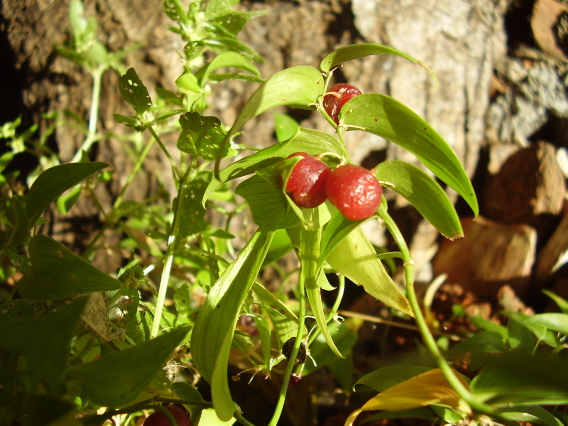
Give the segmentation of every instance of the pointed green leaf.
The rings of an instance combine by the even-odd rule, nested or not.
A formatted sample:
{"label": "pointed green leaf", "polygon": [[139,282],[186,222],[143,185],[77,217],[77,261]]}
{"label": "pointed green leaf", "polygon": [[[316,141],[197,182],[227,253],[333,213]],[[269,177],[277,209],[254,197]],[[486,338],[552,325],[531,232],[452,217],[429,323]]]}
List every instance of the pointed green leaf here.
{"label": "pointed green leaf", "polygon": [[[323,271],[317,265],[320,254],[321,228],[319,227],[314,230],[308,230],[301,226],[300,231],[300,245],[299,256],[301,264],[299,279],[304,281],[306,291],[312,312],[316,320],[318,327],[330,348],[337,357],[344,358],[334,342],[329,331],[321,297],[321,290],[317,282],[318,275],[323,274]],[[305,210],[307,215],[313,214],[317,214],[317,209]],[[316,223],[319,220],[315,218]]]}
{"label": "pointed green leaf", "polygon": [[448,196],[436,181],[419,168],[409,163],[401,161],[387,161],[378,165],[375,169],[375,175],[381,184],[394,190],[408,200],[426,220],[432,224],[440,233],[451,240],[462,237],[463,232],[458,215]]}
{"label": "pointed green leaf", "polygon": [[207,172],[202,172],[187,184],[184,187],[180,194],[182,198],[177,200],[180,202],[180,211],[179,234],[181,243],[184,244],[183,239],[189,236],[197,234],[202,232],[209,228],[209,224],[205,219],[206,210],[201,203],[201,200],[213,173]]}
{"label": "pointed green leaf", "polygon": [[420,61],[396,49],[389,47],[373,43],[361,43],[353,45],[344,46],[330,53],[321,61],[320,66],[321,70],[326,73],[345,62],[361,58],[372,55],[387,54],[395,55],[407,59],[424,67],[434,80],[437,88],[438,84],[437,77]]}
{"label": "pointed green leaf", "polygon": [[250,60],[238,53],[234,52],[224,52],[215,57],[214,59],[197,71],[195,75],[199,80],[202,87],[209,79],[210,74],[219,69],[230,67],[248,71],[258,78],[260,73]]}
{"label": "pointed green leaf", "polygon": [[568,403],[568,360],[558,357],[544,357],[516,352],[510,352],[491,357],[486,361],[486,365],[473,380],[471,385],[475,395],[483,398],[485,402],[495,407],[507,407],[515,404],[524,405],[545,404],[555,405]]}
{"label": "pointed green leaf", "polygon": [[48,386],[55,386],[60,380],[67,366],[67,358],[69,353],[71,339],[75,334],[77,326],[88,299],[87,297],[82,297],[69,305],[43,315],[36,319],[29,322],[23,322],[12,324],[8,327],[0,327],[0,344],[10,351],[27,357],[29,367],[34,375],[33,380],[44,380]]}
{"label": "pointed green leaf", "polygon": [[9,202],[7,209],[13,208],[13,221],[15,223],[6,241],[4,238],[0,241],[1,251],[16,247],[26,242],[30,235],[30,223],[27,214],[26,209],[18,197],[13,197]]}
{"label": "pointed green leaf", "polygon": [[244,158],[228,166],[219,172],[219,180],[214,178],[207,189],[202,203],[206,201],[210,195],[222,186],[222,184],[230,180],[245,176],[272,165],[287,158],[291,154],[299,152],[305,152],[316,155],[326,152],[333,153],[345,157],[346,155],[344,147],[338,139],[326,133],[314,130],[299,128],[296,134],[290,139],[285,142],[273,145]]}
{"label": "pointed green leaf", "polygon": [[[280,106],[288,106],[303,109],[315,109],[316,102],[323,93],[325,89],[322,75],[316,68],[308,66],[297,66],[280,71],[272,76],[262,84],[251,96],[235,121],[224,141],[224,145],[228,145],[231,137],[246,123],[251,119],[265,111]],[[216,173],[218,173],[219,163],[222,157],[218,154],[216,164]]]}
{"label": "pointed green leaf", "polygon": [[250,209],[253,216],[253,220],[258,226],[271,217],[277,216],[281,219],[273,225],[277,227],[273,230],[296,226],[300,221],[297,216],[290,207],[283,194],[270,183],[263,179],[259,176],[255,175],[239,184],[235,190],[236,194],[244,198],[249,204]]}
{"label": "pointed green leaf", "polygon": [[[214,159],[219,151],[219,147],[224,138],[225,134],[220,121],[217,117],[209,116],[202,116],[196,112],[189,112],[182,115],[179,120],[182,130],[178,139],[177,146],[182,151],[193,155],[197,155],[205,159],[210,160]],[[220,154],[224,157],[228,154],[228,145],[225,151]]]}
{"label": "pointed green leaf", "polygon": [[186,72],[180,76],[175,82],[176,86],[181,89],[186,91],[198,93],[202,92],[202,89],[200,85],[197,80],[197,77],[190,72]]}
{"label": "pointed green leaf", "polygon": [[564,335],[568,335],[568,314],[560,313],[542,313],[529,317],[527,320],[528,323],[535,324],[546,328],[553,331],[560,333]]}
{"label": "pointed green leaf", "polygon": [[430,367],[411,365],[393,365],[381,368],[366,374],[355,383],[354,388],[358,385],[365,385],[377,391],[381,392],[411,378],[432,370]]}
{"label": "pointed green leaf", "polygon": [[226,13],[231,11],[234,6],[239,3],[239,0],[208,0],[206,5],[205,12],[205,16],[209,19],[214,18],[220,15],[226,14]]}
{"label": "pointed green leaf", "polygon": [[363,94],[353,98],[345,104],[340,113],[339,121],[348,126],[350,130],[362,130],[382,137],[398,145],[412,153],[439,178],[459,193],[470,206],[477,218],[479,211],[477,200],[471,183],[462,165],[454,152],[445,140],[423,119],[403,104],[387,96],[380,94]]}
{"label": "pointed green leaf", "polygon": [[269,218],[265,226],[261,226],[241,251],[235,261],[231,263],[211,289],[207,298],[201,308],[192,332],[191,344],[193,361],[195,365],[204,378],[211,384],[213,404],[219,418],[226,421],[232,417],[235,409],[230,393],[227,380],[228,359],[235,327],[240,313],[241,307],[253,284],[270,245],[274,232],[271,230],[280,219],[278,214]]}
{"label": "pointed green leaf", "polygon": [[327,261],[334,270],[348,278],[355,283],[364,287],[366,292],[390,306],[410,316],[415,316],[409,302],[387,273],[370,242],[363,232],[360,226],[345,236],[341,242],[327,257]]}
{"label": "pointed green leaf", "polygon": [[100,162],[93,162],[91,163],[70,163],[58,165],[48,169],[39,175],[32,185],[28,193],[26,201],[26,209],[29,221],[33,226],[45,209],[58,197],[64,192],[104,168],[109,167],[108,164]]}
{"label": "pointed green leaf", "polygon": [[121,95],[133,108],[139,116],[148,110],[153,105],[147,89],[138,76],[134,68],[130,68],[119,80],[119,91]]}
{"label": "pointed green leaf", "polygon": [[187,27],[191,24],[188,18],[186,9],[180,0],[163,0],[162,5],[163,9],[165,13],[171,20]]}
{"label": "pointed green leaf", "polygon": [[[271,292],[258,282],[255,282],[252,289],[258,299],[269,317],[276,332],[276,336],[278,340],[279,348],[280,349],[284,343],[293,337],[296,337],[298,332],[298,318],[290,309],[290,308]],[[304,326],[304,335],[307,335],[307,331]]]}
{"label": "pointed green leaf", "polygon": [[322,250],[318,263],[318,267],[321,267],[329,255],[336,247],[340,243],[342,239],[365,221],[353,221],[346,218],[335,208],[333,208],[331,218],[325,228],[322,238],[322,244],[321,242]]}
{"label": "pointed green leaf", "polygon": [[283,142],[293,137],[297,133],[300,126],[298,122],[290,116],[286,114],[280,113],[274,113],[275,131],[278,142]]}
{"label": "pointed green leaf", "polygon": [[111,353],[91,362],[72,369],[68,373],[74,378],[78,379],[85,395],[98,404],[109,407],[116,407],[125,405],[138,396],[162,370],[166,362],[176,347],[181,343],[188,331],[189,327],[183,327],[134,347],[118,352]]}
{"label": "pointed green leaf", "polygon": [[40,234],[32,238],[28,248],[32,265],[30,271],[22,277],[18,284],[18,290],[23,297],[33,300],[50,300],[79,295],[91,292],[107,291],[119,289],[121,285],[120,281],[114,279],[75,254],[61,244],[46,236]]}

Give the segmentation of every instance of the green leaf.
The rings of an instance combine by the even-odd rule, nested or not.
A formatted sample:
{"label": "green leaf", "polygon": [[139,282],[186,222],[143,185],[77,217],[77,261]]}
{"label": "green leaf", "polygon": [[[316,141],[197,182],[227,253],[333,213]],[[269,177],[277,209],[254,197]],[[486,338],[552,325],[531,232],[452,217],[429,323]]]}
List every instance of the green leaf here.
{"label": "green leaf", "polygon": [[206,5],[205,12],[205,16],[209,19],[215,18],[215,17],[226,14],[228,12],[232,11],[231,9],[237,4],[238,4],[240,0],[208,0]]}
{"label": "green leaf", "polygon": [[78,379],[84,394],[98,404],[109,407],[117,407],[127,404],[136,398],[150,384],[154,377],[161,373],[164,365],[176,347],[183,340],[189,329],[188,327],[182,327],[149,341],[125,350],[108,354],[96,360],[72,369],[69,372],[70,376]]}
{"label": "green leaf", "polygon": [[199,80],[201,87],[208,81],[211,74],[218,69],[230,67],[248,71],[257,77],[260,77],[260,73],[250,60],[238,53],[234,52],[224,52],[215,57],[214,59],[205,65],[196,72],[195,77]]}
{"label": "green leaf", "polygon": [[[261,85],[251,96],[238,116],[224,140],[223,145],[228,145],[230,138],[240,130],[243,125],[256,116],[272,108],[280,106],[288,106],[303,109],[313,110],[319,97],[323,94],[325,89],[322,75],[316,68],[308,66],[298,66],[286,69],[273,75]],[[222,157],[218,154],[216,164],[216,173],[218,172],[219,162]]]}
{"label": "green leaf", "polygon": [[544,295],[545,294],[555,302],[563,313],[568,314],[568,300],[565,299],[552,292],[549,290],[543,290]]}
{"label": "green leaf", "polygon": [[518,405],[548,404],[552,405],[568,403],[568,360],[555,357],[543,357],[515,352],[493,356],[486,360],[486,365],[471,383],[474,394],[484,399],[485,402],[497,408]]}
{"label": "green leaf", "polygon": [[270,327],[269,323],[266,318],[258,314],[252,313],[246,315],[251,317],[255,322],[261,344],[261,348],[263,356],[263,361],[267,372],[270,365],[271,355],[271,336]]}
{"label": "green leaf", "polygon": [[434,80],[437,88],[438,84],[438,81],[434,74],[420,61],[404,53],[393,48],[373,43],[361,43],[353,45],[344,46],[330,53],[321,61],[320,66],[321,70],[326,73],[345,62],[361,58],[372,55],[387,54],[395,55],[407,59],[424,67]]}
{"label": "green leaf", "polygon": [[217,153],[224,157],[228,154],[230,146],[225,146],[224,151],[220,153],[219,147],[223,140],[225,134],[220,121],[217,117],[209,116],[202,116],[197,112],[189,112],[180,116],[179,120],[182,130],[178,139],[177,146],[181,151],[194,155],[197,155],[205,159],[210,160],[214,159]]}
{"label": "green leaf", "polygon": [[[172,384],[171,389],[173,393],[177,398],[192,402],[196,404],[201,404],[204,400],[198,390],[193,386],[188,383],[182,382],[176,382]],[[191,405],[189,402],[185,404]]]}
{"label": "green leaf", "polygon": [[30,271],[21,278],[18,284],[18,291],[23,297],[33,300],[50,300],[79,295],[91,292],[107,291],[119,289],[121,285],[120,281],[114,279],[75,254],[61,244],[50,238],[40,234],[32,238],[28,248],[32,265]]}
{"label": "green leaf", "polygon": [[527,422],[531,424],[539,424],[545,426],[562,426],[566,425],[545,409],[539,406],[518,406],[520,407],[506,408],[499,411],[502,416],[507,419],[519,422]]}
{"label": "green leaf", "polygon": [[325,229],[322,238],[322,251],[318,263],[318,267],[321,267],[329,255],[338,245],[343,239],[346,236],[365,221],[353,221],[346,218],[335,208],[333,208],[332,216]]}
{"label": "green leaf", "polygon": [[341,242],[327,257],[327,261],[334,270],[348,278],[355,283],[363,286],[366,292],[390,306],[410,316],[414,316],[413,311],[408,301],[387,273],[382,263],[378,258],[373,246],[363,232],[360,226],[345,236]]}
{"label": "green leaf", "polygon": [[279,259],[288,253],[293,250],[290,239],[287,232],[283,229],[278,229],[275,233],[274,237],[261,269],[265,268],[265,267]]}
{"label": "green leaf", "polygon": [[[512,321],[516,322],[532,332],[537,339],[544,342],[550,346],[554,347],[559,344],[559,340],[555,332],[553,332],[546,327],[541,325],[536,322],[532,320],[533,316],[525,315],[518,312],[512,312],[508,313],[510,317],[508,326],[509,328],[509,334],[511,337],[511,326],[510,322]],[[528,337],[527,340],[527,344],[526,348],[528,351]]]}
{"label": "green leaf", "polygon": [[198,93],[202,92],[202,89],[198,81],[196,76],[190,72],[186,72],[180,76],[175,82],[176,86],[181,89],[187,91],[191,92]]}
{"label": "green leaf", "polygon": [[568,335],[568,314],[560,313],[545,313],[532,316],[527,319],[527,323],[535,324],[546,328],[553,331],[566,335]]}
{"label": "green leaf", "polygon": [[479,213],[478,203],[471,183],[462,165],[454,152],[444,139],[423,119],[403,104],[387,96],[379,94],[362,94],[351,99],[345,104],[340,113],[340,122],[349,126],[348,130],[362,130],[382,137],[398,145],[412,153],[439,178],[459,193],[470,206],[476,217]]}
{"label": "green leaf", "polygon": [[220,419],[226,421],[232,418],[235,408],[228,386],[227,373],[229,354],[236,324],[240,313],[241,307],[253,284],[272,240],[274,225],[281,219],[277,213],[275,216],[268,218],[268,222],[260,227],[239,254],[236,260],[227,267],[217,282],[212,286],[207,298],[201,308],[192,332],[191,343],[193,362],[204,378],[211,384],[213,405],[217,414]]}
{"label": "green leaf", "polygon": [[188,18],[188,14],[184,6],[181,1],[177,0],[163,0],[162,4],[164,12],[170,19],[179,24],[186,27],[191,24]]}
{"label": "green leaf", "polygon": [[180,193],[182,198],[177,200],[180,202],[179,236],[181,245],[186,243],[182,240],[187,237],[203,232],[209,228],[209,225],[205,218],[206,210],[202,205],[201,200],[213,173],[207,172],[202,172],[187,184]]}
{"label": "green leaf", "polygon": [[326,152],[334,153],[344,157],[347,155],[344,147],[338,139],[326,133],[314,130],[299,128],[297,132],[292,138],[285,142],[268,147],[242,159],[228,166],[219,172],[219,179],[213,179],[206,191],[203,202],[207,200],[213,192],[220,188],[225,182],[254,173],[258,170],[265,168],[285,159],[291,154],[299,152],[305,152],[316,155]]}
{"label": "green leaf", "polygon": [[[336,352],[329,346],[327,337],[326,339],[321,333],[310,346],[310,357],[315,360],[315,364],[311,359],[307,360],[303,372],[306,375],[318,368],[330,365],[337,361],[346,361],[345,357],[338,358]],[[346,322],[337,323],[332,321],[327,327],[329,330],[330,338],[337,346],[336,351],[345,355],[350,351],[357,340],[357,332],[350,328]],[[352,377],[349,377],[349,387],[352,382]]]}
{"label": "green leaf", "polygon": [[132,106],[136,113],[140,116],[145,112],[149,110],[152,105],[152,101],[146,88],[138,76],[134,68],[130,68],[119,80],[119,91],[122,97]]}
{"label": "green leaf", "polygon": [[41,173],[32,185],[28,193],[26,201],[26,209],[29,221],[33,226],[45,209],[58,197],[64,192],[104,168],[109,167],[108,164],[100,162],[93,162],[91,163],[68,163],[55,166]]}
{"label": "green leaf", "polygon": [[114,119],[119,123],[125,125],[125,126],[134,128],[140,126],[141,124],[140,120],[138,118],[134,117],[127,116],[119,114],[113,114]]}
{"label": "green leaf", "polygon": [[[271,292],[262,285],[262,284],[255,282],[252,288],[254,293],[262,305],[271,321],[276,332],[276,336],[278,341],[279,349],[281,349],[282,345],[291,338],[297,336],[298,328],[298,318],[290,309],[290,308]],[[306,335],[307,331],[304,326],[304,335]]]}
{"label": "green leaf", "polygon": [[10,207],[13,211],[13,222],[15,223],[9,235],[8,239],[0,242],[1,248],[0,252],[12,248],[14,248],[26,242],[30,235],[30,223],[27,214],[26,209],[18,197],[14,197],[10,200],[10,204],[6,208],[8,213]]}
{"label": "green leaf", "polygon": [[[340,358],[345,358],[335,344],[329,331],[321,297],[321,291],[317,279],[319,274],[323,274],[317,263],[320,255],[321,228],[317,227],[314,231],[300,227],[300,245],[299,256],[301,264],[299,279],[304,281],[306,291],[312,312],[316,320],[319,329],[323,335],[327,343],[335,355]],[[318,209],[305,209],[306,215],[318,215]],[[317,223],[320,219],[316,216],[313,220]]]}
{"label": "green leaf", "polygon": [[274,222],[275,228],[273,230],[292,227],[298,225],[300,221],[289,205],[281,191],[277,190],[273,185],[259,176],[255,175],[239,184],[235,190],[236,194],[244,198],[248,202],[253,217],[253,221],[258,225],[263,224],[268,218],[276,216],[280,218],[279,222]]}
{"label": "green leaf", "polygon": [[481,352],[498,353],[506,351],[505,343],[503,338],[500,334],[493,331],[481,331],[465,341],[460,343],[451,349],[448,356],[454,359],[463,354],[475,352]]}
{"label": "green leaf", "polygon": [[375,167],[375,175],[382,185],[389,187],[409,201],[425,219],[429,222],[443,235],[451,240],[463,237],[463,232],[459,218],[455,209],[447,195],[437,182],[419,168],[409,163],[401,161],[386,161]]}
{"label": "green leaf", "polygon": [[88,299],[87,297],[82,297],[69,305],[61,307],[58,311],[52,311],[28,322],[13,323],[8,327],[0,327],[0,344],[9,351],[27,357],[29,367],[33,375],[32,379],[36,384],[41,380],[45,381],[48,387],[54,389],[60,381],[67,366],[67,358],[70,347],[70,343],[76,331],[77,326]]}
{"label": "green leaf", "polygon": [[69,212],[69,211],[78,199],[82,189],[80,185],[75,185],[69,192],[62,195],[58,198],[57,203],[58,210],[61,214],[65,214]]}
{"label": "green leaf", "polygon": [[275,122],[275,131],[278,142],[283,142],[293,137],[297,133],[300,126],[298,122],[287,114],[279,113],[274,113],[273,117]]}
{"label": "green leaf", "polygon": [[431,370],[433,369],[429,367],[410,365],[393,365],[381,368],[366,374],[355,383],[354,388],[358,385],[365,385],[377,391],[381,392],[411,378]]}

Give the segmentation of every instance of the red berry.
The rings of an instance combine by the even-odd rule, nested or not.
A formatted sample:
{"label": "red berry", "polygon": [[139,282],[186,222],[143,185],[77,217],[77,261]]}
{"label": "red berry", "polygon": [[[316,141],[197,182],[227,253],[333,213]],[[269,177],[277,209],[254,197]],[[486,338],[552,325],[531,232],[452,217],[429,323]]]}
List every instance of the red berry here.
{"label": "red berry", "polygon": [[286,190],[297,206],[305,208],[313,208],[319,206],[327,199],[326,190],[326,181],[331,172],[330,168],[324,162],[305,152],[300,152],[290,155],[288,158],[296,156],[304,157],[295,166],[291,173],[286,186]]}
{"label": "red berry", "polygon": [[332,171],[326,183],[326,190],[329,201],[347,218],[354,221],[366,219],[375,214],[381,202],[382,188],[373,174],[368,170],[362,167],[350,164],[346,164],[339,167]]}
{"label": "red berry", "polygon": [[[176,421],[178,426],[191,426],[192,424],[188,414],[185,409],[177,405],[173,405],[165,408],[172,414]],[[172,426],[171,422],[165,414],[159,411],[156,411],[145,419],[143,426]]]}
{"label": "red berry", "polygon": [[325,110],[335,123],[339,124],[339,114],[344,104],[349,100],[356,96],[360,95],[361,91],[357,88],[349,84],[341,83],[333,86],[323,98],[323,106]]}

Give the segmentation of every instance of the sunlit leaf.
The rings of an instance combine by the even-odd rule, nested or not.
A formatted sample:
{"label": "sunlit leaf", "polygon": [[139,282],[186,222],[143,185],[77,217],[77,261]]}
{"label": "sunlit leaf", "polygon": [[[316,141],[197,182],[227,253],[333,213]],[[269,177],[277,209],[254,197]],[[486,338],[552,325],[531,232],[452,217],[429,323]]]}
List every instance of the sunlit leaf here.
{"label": "sunlit leaf", "polygon": [[230,67],[248,71],[257,77],[259,77],[260,73],[250,60],[235,52],[225,52],[218,55],[211,61],[198,70],[195,75],[202,85],[208,80],[211,74],[218,69]]}
{"label": "sunlit leaf", "polygon": [[394,48],[373,43],[362,43],[358,44],[345,46],[339,48],[329,54],[320,62],[320,69],[326,73],[345,62],[361,58],[372,55],[387,54],[395,55],[407,59],[424,67],[434,80],[436,87],[438,86],[438,81],[435,75],[420,61]]}
{"label": "sunlit leaf", "polygon": [[409,302],[387,273],[383,265],[379,259],[372,245],[361,228],[357,227],[343,238],[340,244],[327,256],[327,261],[334,270],[348,278],[355,283],[363,286],[366,292],[384,303],[409,315],[415,316]]}
{"label": "sunlit leaf", "polygon": [[270,217],[276,216],[280,217],[279,222],[275,223],[276,229],[289,228],[297,225],[300,221],[296,215],[289,206],[283,194],[279,191],[270,183],[260,177],[255,175],[239,184],[235,190],[236,194],[243,197],[249,204],[250,209],[253,216],[253,221],[258,225],[262,224]]}
{"label": "sunlit leaf", "polygon": [[532,316],[526,320],[527,322],[538,325],[542,326],[550,330],[561,333],[568,336],[568,314],[562,313],[543,313]]}
{"label": "sunlit leaf", "polygon": [[32,265],[30,271],[22,277],[18,284],[18,291],[23,297],[33,300],[48,300],[79,295],[92,292],[115,290],[121,288],[121,283],[90,264],[85,260],[76,255],[64,246],[49,237],[39,234],[32,238],[28,248]]}
{"label": "sunlit leaf", "polygon": [[26,209],[29,221],[33,225],[44,211],[53,201],[67,190],[109,165],[101,162],[94,162],[90,163],[68,163],[55,166],[41,173],[31,186],[26,199]]}
{"label": "sunlit leaf", "polygon": [[389,187],[407,199],[418,211],[428,221],[443,235],[451,240],[463,236],[463,232],[459,218],[449,198],[437,182],[418,167],[406,162],[393,160],[380,163],[375,169],[375,175],[382,185]]}
{"label": "sunlit leaf", "polygon": [[[345,425],[352,425],[359,414],[364,411],[374,411],[383,410],[392,411],[407,410],[435,404],[440,404],[455,408],[459,408],[460,398],[447,381],[440,369],[433,369],[391,387],[385,390],[365,403],[361,409],[357,410],[350,415]],[[458,374],[458,377],[466,387],[468,386],[466,381]]]}
{"label": "sunlit leaf", "polygon": [[180,193],[182,198],[177,200],[180,204],[180,211],[179,235],[181,239],[200,233],[209,228],[209,224],[205,219],[206,210],[201,203],[201,200],[213,173],[202,172],[187,184]]}
{"label": "sunlit leaf", "polygon": [[179,343],[183,340],[189,329],[188,327],[183,327],[146,342],[125,350],[108,354],[96,360],[70,370],[69,375],[79,380],[79,384],[85,395],[98,404],[110,407],[122,406],[134,400],[150,383],[155,376],[162,372],[163,367],[168,358]]}
{"label": "sunlit leaf", "polygon": [[271,242],[274,226],[280,219],[277,215],[268,219],[266,226],[267,232],[262,225],[241,251],[235,261],[230,264],[210,290],[207,298],[201,308],[192,332],[191,343],[193,362],[205,379],[211,384],[213,404],[219,418],[226,421],[230,419],[234,412],[234,406],[228,386],[227,373],[229,353],[234,332],[242,304],[251,289]]}
{"label": "sunlit leaf", "polygon": [[458,192],[470,206],[476,217],[479,212],[477,201],[472,185],[463,167],[455,153],[444,139],[423,119],[403,104],[385,95],[379,94],[363,94],[353,98],[346,103],[342,109],[339,117],[340,123],[347,125],[349,130],[361,130],[378,135],[398,145],[412,153],[439,178]]}
{"label": "sunlit leaf", "polygon": [[279,113],[274,113],[275,131],[278,142],[283,142],[289,139],[295,135],[300,127],[299,123],[294,119],[287,114]]}
{"label": "sunlit leaf", "polygon": [[[182,115],[179,120],[182,130],[178,139],[177,146],[181,151],[194,155],[197,155],[205,159],[211,160],[215,158],[219,151],[219,147],[224,138],[225,134],[220,121],[217,117],[209,116],[202,116],[196,112],[189,112]],[[227,146],[225,151],[220,154],[224,157],[229,153]]]}
{"label": "sunlit leaf", "polygon": [[131,105],[138,115],[141,115],[145,112],[153,105],[147,89],[138,76],[134,68],[130,68],[119,80],[119,91],[122,97]]}
{"label": "sunlit leaf", "polygon": [[327,133],[303,128],[299,128],[296,134],[290,139],[285,142],[276,144],[248,156],[228,166],[219,172],[219,179],[213,179],[206,191],[203,202],[207,200],[213,192],[220,188],[227,181],[251,174],[258,170],[265,168],[285,159],[291,154],[299,152],[305,152],[316,155],[326,152],[334,153],[340,156],[346,156],[345,149],[339,140]]}
{"label": "sunlit leaf", "polygon": [[[324,83],[322,75],[316,68],[308,66],[298,66],[285,69],[276,73],[263,83],[260,86],[251,96],[238,116],[229,132],[225,138],[224,145],[228,145],[230,139],[245,124],[251,119],[265,111],[278,106],[288,106],[303,109],[315,109],[315,104],[317,100],[324,92]],[[216,163],[216,173],[218,172],[219,162],[222,157],[218,155]]]}

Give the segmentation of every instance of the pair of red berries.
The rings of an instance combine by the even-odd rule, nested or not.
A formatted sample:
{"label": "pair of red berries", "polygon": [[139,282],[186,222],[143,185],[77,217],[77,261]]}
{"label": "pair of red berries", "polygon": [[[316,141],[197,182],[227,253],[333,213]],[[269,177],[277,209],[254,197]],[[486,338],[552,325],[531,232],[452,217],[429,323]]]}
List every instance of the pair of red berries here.
{"label": "pair of red berries", "polygon": [[354,221],[366,219],[375,214],[381,201],[382,189],[374,175],[368,170],[362,167],[350,164],[341,165],[332,171],[327,164],[310,154],[303,152],[298,152],[287,157],[299,156],[304,157],[295,166],[291,173],[286,186],[286,190],[297,206],[307,208],[314,208],[322,204],[327,199],[347,218]]}

